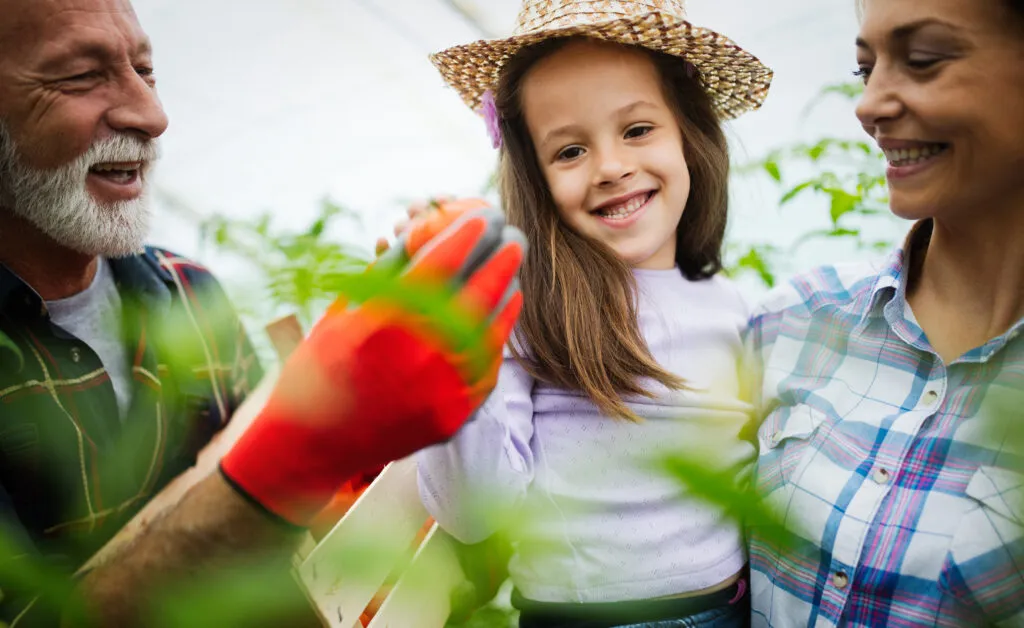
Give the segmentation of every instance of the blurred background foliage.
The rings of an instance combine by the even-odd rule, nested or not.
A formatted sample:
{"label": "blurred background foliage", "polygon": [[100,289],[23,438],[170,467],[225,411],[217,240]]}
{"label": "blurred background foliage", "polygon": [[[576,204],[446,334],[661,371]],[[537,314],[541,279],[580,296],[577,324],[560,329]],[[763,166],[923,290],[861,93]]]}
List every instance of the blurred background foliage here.
{"label": "blurred background foliage", "polygon": [[[788,248],[769,242],[729,243],[727,251],[728,273],[732,275],[751,274],[767,287],[772,287],[779,281],[784,260],[798,258],[807,245],[826,243],[822,251],[835,251],[833,245],[844,246],[865,254],[882,254],[895,244],[894,235],[905,229],[889,211],[884,154],[865,137],[864,141],[824,136],[810,143],[798,143],[780,146],[754,162],[734,166],[734,177],[768,177],[779,196],[777,206],[781,220],[791,225],[794,238]],[[824,87],[806,109],[807,114],[824,99],[837,98],[853,102],[863,91],[863,83],[844,83]],[[826,227],[801,227],[796,216],[786,215],[798,199],[812,202],[820,214],[827,216]],[[816,261],[827,263],[831,260],[827,257]]]}

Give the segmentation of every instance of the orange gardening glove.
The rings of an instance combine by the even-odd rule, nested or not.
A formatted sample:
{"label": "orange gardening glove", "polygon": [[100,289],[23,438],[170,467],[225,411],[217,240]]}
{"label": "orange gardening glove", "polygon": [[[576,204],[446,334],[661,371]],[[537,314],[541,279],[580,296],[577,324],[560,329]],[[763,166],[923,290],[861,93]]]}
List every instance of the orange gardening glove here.
{"label": "orange gardening glove", "polygon": [[348,478],[452,437],[495,386],[503,346],[520,312],[522,294],[512,286],[524,255],[525,239],[519,231],[505,225],[500,213],[489,209],[466,213],[436,237],[422,244],[406,265],[390,262],[398,287],[414,292],[424,286],[450,286],[452,304],[483,332],[483,346],[462,346],[450,331],[450,321],[390,297],[376,296],[355,309],[340,301],[334,304],[285,364],[275,389],[260,415],[221,462],[221,472],[236,489],[274,515],[297,526],[306,526]]}
{"label": "orange gardening glove", "polygon": [[[427,211],[413,219],[402,231],[396,244],[381,254],[378,264],[393,264],[404,265],[426,244],[464,215],[471,212],[491,208],[487,201],[476,198],[431,200]],[[355,501],[385,467],[380,466],[362,472],[347,479],[341,486],[324,509],[315,516],[309,526],[315,537],[322,537],[344,516]],[[516,290],[514,281],[509,290]]]}

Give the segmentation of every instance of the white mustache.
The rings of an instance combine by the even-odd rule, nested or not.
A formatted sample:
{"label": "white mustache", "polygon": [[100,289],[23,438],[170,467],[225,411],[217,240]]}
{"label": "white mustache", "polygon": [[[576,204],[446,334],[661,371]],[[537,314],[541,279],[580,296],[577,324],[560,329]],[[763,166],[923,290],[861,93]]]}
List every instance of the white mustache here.
{"label": "white mustache", "polygon": [[159,146],[156,140],[144,140],[132,135],[124,134],[117,134],[95,142],[86,153],[76,161],[86,170],[100,164],[111,163],[127,163],[142,162],[144,169],[159,158]]}

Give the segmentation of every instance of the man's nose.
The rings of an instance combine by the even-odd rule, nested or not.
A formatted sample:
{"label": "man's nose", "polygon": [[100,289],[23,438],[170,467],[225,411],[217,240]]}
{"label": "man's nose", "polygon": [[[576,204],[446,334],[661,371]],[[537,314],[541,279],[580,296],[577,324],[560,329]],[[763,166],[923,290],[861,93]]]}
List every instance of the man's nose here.
{"label": "man's nose", "polygon": [[130,76],[126,76],[122,81],[118,100],[107,112],[107,123],[114,131],[132,133],[147,139],[154,139],[163,134],[168,125],[168,118],[157,95],[155,87],[133,70]]}

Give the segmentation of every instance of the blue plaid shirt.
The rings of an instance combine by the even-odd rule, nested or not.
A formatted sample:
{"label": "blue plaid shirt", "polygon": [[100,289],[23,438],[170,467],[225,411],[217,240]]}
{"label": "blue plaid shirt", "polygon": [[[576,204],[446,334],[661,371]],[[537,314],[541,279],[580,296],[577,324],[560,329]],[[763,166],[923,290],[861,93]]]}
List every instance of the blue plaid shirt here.
{"label": "blue plaid shirt", "polygon": [[[764,419],[759,431],[758,488],[796,538],[784,551],[764,528],[751,527],[753,626],[932,626],[1024,625],[1024,380],[1024,319],[1003,335],[945,365],[929,344],[906,302],[907,260],[900,249],[882,266],[827,267],[798,278],[773,293],[752,317],[747,344],[759,372],[753,392]],[[925,223],[908,239],[911,251],[928,238],[930,225]]]}

